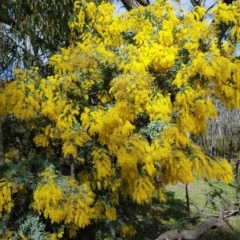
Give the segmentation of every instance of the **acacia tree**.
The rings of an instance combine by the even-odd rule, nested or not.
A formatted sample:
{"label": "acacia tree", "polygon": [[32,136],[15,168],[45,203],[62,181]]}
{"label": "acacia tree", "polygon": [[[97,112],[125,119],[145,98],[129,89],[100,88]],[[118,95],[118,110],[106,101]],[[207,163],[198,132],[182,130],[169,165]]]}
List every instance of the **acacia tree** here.
{"label": "acacia tree", "polygon": [[[5,157],[5,166],[1,167],[2,175],[0,186],[1,201],[0,210],[2,221],[6,231],[2,233],[5,238],[31,237],[28,232],[34,232],[40,239],[49,238],[56,239],[83,236],[83,228],[95,224],[95,230],[90,233],[96,239],[128,239],[135,234],[136,230],[125,215],[125,203],[148,204],[154,199],[165,201],[164,188],[167,184],[186,183],[193,182],[195,177],[220,180],[227,183],[232,181],[232,170],[227,160],[209,157],[188,135],[200,135],[206,131],[208,118],[217,118],[214,102],[217,98],[230,108],[239,108],[239,90],[240,62],[236,55],[236,46],[240,38],[239,17],[239,2],[228,6],[221,2],[213,10],[214,21],[210,24],[205,18],[205,8],[198,7],[185,15],[176,15],[174,8],[166,1],[160,0],[146,8],[141,7],[120,15],[114,15],[114,7],[108,3],[103,3],[97,6],[92,2],[78,1],[74,3],[75,20],[68,23],[72,32],[77,32],[77,42],[51,57],[50,63],[54,70],[53,74],[43,77],[37,67],[27,70],[15,70],[16,80],[1,88],[0,100],[1,104],[0,116],[5,117],[11,114],[21,123],[21,132],[27,135],[34,143],[27,152],[24,148],[20,153],[6,152]],[[22,216],[24,211],[15,212],[18,205],[29,207],[28,213],[32,215],[32,226],[27,220],[9,225],[14,221],[13,213]],[[73,166],[67,173],[61,166]]]}

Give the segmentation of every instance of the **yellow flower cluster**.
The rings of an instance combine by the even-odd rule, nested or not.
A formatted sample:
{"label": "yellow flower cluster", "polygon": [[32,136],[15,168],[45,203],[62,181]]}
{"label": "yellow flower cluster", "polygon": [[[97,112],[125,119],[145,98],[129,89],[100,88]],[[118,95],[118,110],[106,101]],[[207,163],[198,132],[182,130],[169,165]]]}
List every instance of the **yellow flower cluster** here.
{"label": "yellow flower cluster", "polygon": [[216,110],[215,106],[213,104],[212,99],[207,99],[207,91],[202,90],[198,86],[198,91],[189,87],[183,92],[179,92],[176,97],[175,107],[179,109],[178,111],[180,116],[179,121],[180,128],[184,129],[185,132],[196,134],[205,133],[207,126],[207,118],[213,118],[217,117]]}
{"label": "yellow flower cluster", "polygon": [[[232,23],[236,26],[235,27],[240,24],[239,18],[240,14],[239,7],[240,5],[239,1],[237,1],[233,4],[227,5],[227,4],[223,2],[219,2],[218,7],[216,7],[213,9],[214,17],[214,21],[216,21],[216,23],[223,23],[227,24]],[[231,36],[234,36],[235,31],[231,34],[234,34]]]}
{"label": "yellow flower cluster", "polygon": [[109,221],[113,221],[116,220],[116,209],[113,207],[107,207],[106,210],[106,216]]}
{"label": "yellow flower cluster", "polygon": [[148,115],[149,113],[150,121],[153,122],[157,120],[160,120],[165,123],[166,123],[170,122],[173,108],[172,105],[170,98],[170,95],[165,96],[160,93],[156,93],[156,94],[149,102],[148,100],[146,108]]}
{"label": "yellow flower cluster", "polygon": [[132,111],[134,111],[135,115],[139,114],[144,112],[146,103],[151,99],[149,99],[150,91],[153,79],[151,76],[144,74],[139,75],[132,74],[134,75],[128,75],[124,74],[126,75],[121,75],[117,78],[114,79],[111,84],[112,86],[110,90],[110,93],[112,93],[117,101],[122,103],[131,104],[132,106]]}
{"label": "yellow flower cluster", "polygon": [[83,184],[79,185],[75,180],[65,177],[59,179],[55,173],[52,167],[48,167],[40,176],[42,177],[34,193],[34,201],[31,206],[34,210],[41,214],[46,218],[50,219],[52,223],[56,222],[57,223],[63,222],[66,224],[70,224],[75,225],[77,229],[79,228],[83,228],[90,223],[91,219],[95,218],[94,213],[91,207],[93,203],[94,199],[94,194],[90,190],[88,186]]}
{"label": "yellow flower cluster", "polygon": [[18,192],[18,185],[13,182],[12,182],[7,179],[4,178],[0,179],[0,217],[1,219],[5,210],[9,214],[14,206],[14,202],[12,198],[12,195],[17,192]]}
{"label": "yellow flower cluster", "polygon": [[121,226],[121,230],[123,237],[131,237],[135,235],[137,233],[135,229],[132,225],[127,225],[125,224]]}
{"label": "yellow flower cluster", "polygon": [[96,171],[96,179],[101,180],[101,179],[112,175],[111,164],[111,160],[109,156],[107,155],[106,151],[102,150],[102,151],[99,149],[97,149],[92,151],[93,161],[94,167]]}
{"label": "yellow flower cluster", "polygon": [[153,196],[153,192],[154,188],[153,184],[150,182],[149,178],[142,178],[138,179],[137,179],[134,184],[133,198],[137,203],[141,204],[145,203],[149,203],[151,200]]}

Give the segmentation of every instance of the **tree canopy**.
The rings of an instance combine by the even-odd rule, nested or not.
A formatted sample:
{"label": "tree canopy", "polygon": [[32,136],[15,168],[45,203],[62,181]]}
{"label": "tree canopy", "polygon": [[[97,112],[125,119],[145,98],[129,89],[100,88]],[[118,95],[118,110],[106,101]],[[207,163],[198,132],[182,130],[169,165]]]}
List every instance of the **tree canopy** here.
{"label": "tree canopy", "polygon": [[[41,75],[38,66],[30,69],[15,69],[15,80],[0,89],[0,117],[13,119],[20,124],[20,153],[16,156],[9,147],[5,154],[5,164],[2,168],[2,177],[0,181],[0,209],[1,217],[11,214],[21,201],[15,202],[13,196],[21,196],[24,202],[37,225],[49,226],[39,233],[43,237],[55,239],[81,236],[84,227],[99,223],[103,227],[94,231],[95,239],[129,239],[136,234],[135,226],[122,214],[125,201],[142,205],[151,203],[154,199],[165,201],[164,189],[167,184],[186,183],[193,182],[195,177],[220,180],[227,183],[232,181],[232,168],[226,159],[214,159],[207,155],[188,135],[198,136],[206,131],[208,118],[217,118],[217,111],[214,104],[217,98],[229,108],[240,108],[239,101],[240,62],[236,51],[240,37],[240,23],[239,0],[229,6],[220,2],[212,9],[213,21],[206,19],[206,9],[198,6],[186,14],[177,11],[166,0],[159,0],[146,7],[141,7],[119,15],[114,15],[114,6],[109,3],[103,3],[98,6],[93,2],[75,1],[73,11],[76,17],[74,21],[68,22],[70,31],[77,35],[77,40],[51,57],[50,62],[54,72],[45,77]],[[31,239],[24,230],[17,230],[17,224],[12,229],[7,222],[7,230],[4,236],[23,236]],[[62,169],[62,165],[71,168],[71,174]]]}

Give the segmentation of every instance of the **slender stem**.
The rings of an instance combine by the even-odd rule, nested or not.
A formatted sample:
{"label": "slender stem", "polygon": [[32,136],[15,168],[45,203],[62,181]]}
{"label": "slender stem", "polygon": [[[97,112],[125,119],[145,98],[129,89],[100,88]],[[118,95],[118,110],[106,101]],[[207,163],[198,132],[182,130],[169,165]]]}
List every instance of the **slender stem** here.
{"label": "slender stem", "polygon": [[70,173],[72,178],[75,179],[75,164],[72,162],[70,166],[70,170],[71,172]]}
{"label": "slender stem", "polygon": [[188,184],[185,185],[186,195],[186,200],[187,212],[189,218],[190,215],[190,208],[189,197],[188,188]]}

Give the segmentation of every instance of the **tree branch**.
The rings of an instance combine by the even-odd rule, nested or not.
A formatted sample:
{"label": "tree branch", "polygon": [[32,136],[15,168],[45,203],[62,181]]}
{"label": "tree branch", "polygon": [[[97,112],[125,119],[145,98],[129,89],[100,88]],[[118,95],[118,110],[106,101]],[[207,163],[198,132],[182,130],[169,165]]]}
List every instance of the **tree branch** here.
{"label": "tree branch", "polygon": [[139,5],[137,1],[131,0],[121,0],[121,1],[126,9],[128,10],[126,11],[129,11],[135,8],[139,7]]}
{"label": "tree branch", "polygon": [[223,220],[219,218],[209,218],[205,220],[205,221],[195,228],[191,230],[184,230],[176,229],[168,231],[162,234],[156,239],[154,240],[167,240],[182,239],[195,240],[197,239],[205,233],[205,232],[213,227],[221,227],[223,224]]}
{"label": "tree branch", "polygon": [[121,0],[121,1],[126,9],[128,10],[126,11],[129,11],[140,6],[148,6],[150,4],[149,0]]}

